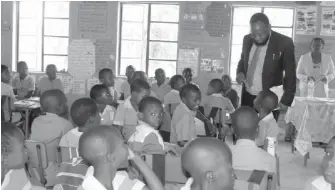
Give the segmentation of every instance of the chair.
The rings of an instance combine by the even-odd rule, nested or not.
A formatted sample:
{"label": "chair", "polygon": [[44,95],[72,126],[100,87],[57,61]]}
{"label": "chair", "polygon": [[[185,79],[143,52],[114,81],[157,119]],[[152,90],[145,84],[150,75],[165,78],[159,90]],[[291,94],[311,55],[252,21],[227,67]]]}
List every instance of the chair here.
{"label": "chair", "polygon": [[[276,162],[276,170],[277,178],[278,186],[280,186],[280,165],[279,158],[277,154],[275,154]],[[266,137],[264,144],[264,146],[262,147],[266,152],[268,148],[268,140]]]}
{"label": "chair", "polygon": [[6,101],[7,103],[8,113],[9,117],[7,122],[11,122],[12,123],[22,130],[25,131],[23,130],[24,128],[24,121],[20,121],[12,122],[13,116],[12,118],[13,114],[13,111],[11,110],[13,110],[11,101],[12,101],[10,97],[8,96],[2,95],[1,98],[1,121],[6,121],[5,112],[4,107],[6,107]]}
{"label": "chair", "polygon": [[46,174],[45,171],[48,167],[49,166],[49,162],[54,162],[60,164],[61,162],[61,155],[60,150],[58,147],[60,140],[60,138],[56,138],[52,140],[47,142],[38,142],[31,140],[26,140],[25,143],[26,146],[28,151],[28,165],[30,172],[34,177],[38,178],[40,182],[44,187],[47,183],[47,179],[45,178]]}
{"label": "chair", "polygon": [[234,170],[235,175],[236,177],[234,190],[254,190],[258,189],[259,190],[276,190],[277,185],[276,176],[275,174],[266,172],[266,171],[255,170],[251,171],[245,170]]}

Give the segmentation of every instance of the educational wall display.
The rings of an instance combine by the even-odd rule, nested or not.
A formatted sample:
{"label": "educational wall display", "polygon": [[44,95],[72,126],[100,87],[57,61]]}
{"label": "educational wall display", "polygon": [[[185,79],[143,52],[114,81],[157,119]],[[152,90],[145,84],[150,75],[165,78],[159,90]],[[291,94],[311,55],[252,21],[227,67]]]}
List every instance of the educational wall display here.
{"label": "educational wall display", "polygon": [[95,64],[95,70],[97,74],[101,69],[106,68],[113,68],[115,64],[116,46],[116,44],[114,40],[106,39],[97,39],[95,43],[95,53],[96,57]]}
{"label": "educational wall display", "polygon": [[324,7],[322,8],[321,23],[321,30],[320,35],[327,36],[335,36],[335,7]]}
{"label": "educational wall display", "polygon": [[62,77],[62,82],[64,90],[64,93],[67,94],[71,92],[73,87],[73,77],[69,75],[65,75],[65,73]]}
{"label": "educational wall display", "polygon": [[78,27],[82,38],[93,38],[97,39],[102,38],[106,35],[107,35],[107,14],[108,2],[106,1],[83,1],[79,3],[78,15]]}
{"label": "educational wall display", "polygon": [[91,40],[83,39],[79,39],[81,40],[74,40],[70,42],[69,47],[68,57],[69,61],[68,67],[68,71],[74,78],[79,79],[86,79],[92,76],[95,72],[95,47]]}
{"label": "educational wall display", "polygon": [[224,35],[228,35],[230,31],[230,10],[232,10],[228,7],[228,3],[224,2],[219,2],[214,1],[216,2],[211,2],[211,4],[207,7],[206,11],[205,24],[205,28],[209,35],[213,37],[223,37]]}
{"label": "educational wall display", "polygon": [[317,7],[315,6],[310,6],[306,7],[297,7],[296,12],[296,34],[307,35],[314,35],[316,34],[316,30],[317,22],[316,24]]}
{"label": "educational wall display", "polygon": [[222,62],[224,61],[220,60],[213,60],[209,58],[202,58],[200,64],[200,71],[204,72],[211,73],[223,74],[224,70],[224,68]]}
{"label": "educational wall display", "polygon": [[205,9],[203,6],[203,2],[185,2],[186,6],[185,5],[185,9],[181,16],[181,19],[180,30],[182,30],[190,34],[191,35],[197,35],[201,34],[204,29],[205,25]]}
{"label": "educational wall display", "polygon": [[99,78],[98,80],[96,77],[91,77],[93,78],[89,78],[87,81],[87,85],[86,83],[87,87],[87,91],[90,92],[91,89],[94,85],[99,84],[100,84]]}
{"label": "educational wall display", "polygon": [[186,68],[191,68],[194,73],[193,74],[194,77],[198,76],[199,62],[199,48],[188,48],[184,47],[179,49],[178,59],[177,66],[177,72],[178,74],[182,74],[182,71]]}
{"label": "educational wall display", "polygon": [[74,79],[73,81],[72,94],[81,95],[85,95],[86,91],[85,80],[79,79]]}

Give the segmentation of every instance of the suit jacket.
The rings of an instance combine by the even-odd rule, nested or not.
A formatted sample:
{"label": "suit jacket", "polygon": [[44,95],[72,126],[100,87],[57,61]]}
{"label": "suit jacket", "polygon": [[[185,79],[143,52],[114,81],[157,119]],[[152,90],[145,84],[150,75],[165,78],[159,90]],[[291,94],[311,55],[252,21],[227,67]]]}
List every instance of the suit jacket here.
{"label": "suit jacket", "polygon": [[[283,95],[281,101],[284,105],[290,106],[294,98],[296,90],[296,69],[294,49],[294,45],[292,39],[288,37],[278,33],[274,31],[271,31],[271,36],[269,40],[267,51],[264,59],[264,63],[262,75],[262,82],[263,90],[273,88],[271,87],[283,85],[284,94]],[[247,75],[249,56],[253,41],[250,33],[244,37],[241,58],[238,64],[237,70],[237,74],[241,72]],[[284,75],[283,70],[285,73]]]}

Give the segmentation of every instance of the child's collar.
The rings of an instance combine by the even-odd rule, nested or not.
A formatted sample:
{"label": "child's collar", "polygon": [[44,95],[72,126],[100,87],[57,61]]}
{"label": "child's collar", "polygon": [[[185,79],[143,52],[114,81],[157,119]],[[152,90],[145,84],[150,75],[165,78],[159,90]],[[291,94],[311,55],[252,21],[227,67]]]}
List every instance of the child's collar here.
{"label": "child's collar", "polygon": [[172,89],[171,92],[176,93],[180,94],[179,93],[179,91],[174,89]]}
{"label": "child's collar", "polygon": [[210,96],[218,97],[222,97],[222,94],[218,93],[214,93]]}
{"label": "child's collar", "polygon": [[270,113],[265,116],[265,117],[260,120],[261,121],[268,121],[272,119],[274,119],[274,117],[271,111]]}

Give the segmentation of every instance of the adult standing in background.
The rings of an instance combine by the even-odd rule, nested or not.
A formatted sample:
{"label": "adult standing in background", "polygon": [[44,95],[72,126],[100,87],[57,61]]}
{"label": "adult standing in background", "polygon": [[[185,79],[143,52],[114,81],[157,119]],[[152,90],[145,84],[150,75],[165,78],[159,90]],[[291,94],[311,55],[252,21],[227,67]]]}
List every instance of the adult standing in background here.
{"label": "adult standing in background", "polygon": [[326,54],[322,53],[325,43],[322,38],[314,38],[311,42],[311,49],[312,51],[306,54],[302,55],[298,63],[297,72],[297,77],[300,81],[299,85],[300,91],[300,96],[304,96],[306,97],[308,93],[308,89],[307,85],[309,81],[313,81],[315,84],[314,97],[328,97],[328,83],[335,78],[334,65],[331,56]]}
{"label": "adult standing in background", "polygon": [[130,86],[133,74],[135,72],[135,68],[131,65],[129,65],[126,67],[126,71],[125,75],[127,76],[127,81],[124,81],[121,85],[121,93],[120,91],[121,95],[120,100],[124,100],[128,97],[130,96]]}
{"label": "adult standing in background", "polygon": [[[242,105],[253,107],[253,102],[259,92],[277,86],[283,85],[283,89],[284,93],[279,104],[281,111],[286,111],[293,101],[296,90],[296,70],[293,39],[271,30],[271,26],[268,17],[262,13],[255,13],[250,20],[251,33],[245,36],[243,40],[243,44],[241,58],[238,64],[236,81],[240,84],[244,83],[242,91]],[[273,113],[277,121],[280,114],[278,110]]]}

